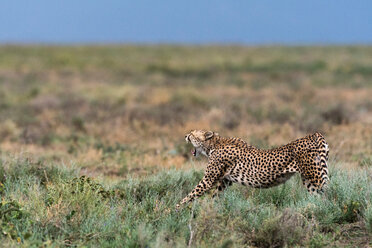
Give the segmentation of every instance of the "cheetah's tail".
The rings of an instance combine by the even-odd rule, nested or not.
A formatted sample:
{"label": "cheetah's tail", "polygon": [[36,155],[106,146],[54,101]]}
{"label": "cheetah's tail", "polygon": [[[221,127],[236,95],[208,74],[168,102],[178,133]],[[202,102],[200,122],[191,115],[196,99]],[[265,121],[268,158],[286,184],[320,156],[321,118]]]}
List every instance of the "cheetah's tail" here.
{"label": "cheetah's tail", "polygon": [[328,166],[327,164],[329,152],[329,147],[324,137],[320,132],[315,133],[315,134],[319,149],[319,154],[318,154],[320,159],[319,161],[319,165],[322,169],[321,176],[322,180],[322,184],[320,186],[320,190],[323,191],[323,187],[326,186],[328,181],[329,181],[328,174]]}

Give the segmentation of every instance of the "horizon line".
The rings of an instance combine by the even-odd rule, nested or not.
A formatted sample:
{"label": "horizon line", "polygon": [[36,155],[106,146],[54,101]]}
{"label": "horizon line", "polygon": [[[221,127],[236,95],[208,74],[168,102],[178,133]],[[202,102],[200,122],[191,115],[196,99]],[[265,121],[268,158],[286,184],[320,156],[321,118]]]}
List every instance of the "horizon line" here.
{"label": "horizon line", "polygon": [[70,42],[66,41],[62,42],[34,42],[12,41],[0,41],[0,46],[44,46],[48,47],[59,46],[181,46],[179,47],[186,46],[203,46],[208,47],[206,46],[239,47],[308,47],[315,46],[313,47],[344,46],[372,46],[372,41],[368,42],[256,42],[258,43],[252,42],[125,42],[127,41],[119,42],[96,42],[92,41],[84,42]]}

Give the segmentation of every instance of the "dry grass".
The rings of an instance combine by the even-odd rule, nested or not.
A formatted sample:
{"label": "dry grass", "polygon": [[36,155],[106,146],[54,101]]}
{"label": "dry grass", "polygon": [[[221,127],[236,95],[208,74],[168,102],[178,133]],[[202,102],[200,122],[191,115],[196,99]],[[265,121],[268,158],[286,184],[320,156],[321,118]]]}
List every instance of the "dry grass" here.
{"label": "dry grass", "polygon": [[125,46],[97,47],[35,47],[1,46],[0,51],[0,119],[1,150],[6,153],[28,152],[46,159],[61,161],[77,161],[85,173],[100,174],[107,176],[125,177],[129,174],[145,175],[166,167],[190,167],[188,151],[183,142],[183,134],[191,129],[213,129],[225,136],[238,136],[257,146],[264,147],[277,146],[316,130],[324,132],[331,148],[331,159],[339,161],[346,167],[353,168],[368,161],[372,145],[372,58],[371,47],[269,47],[265,48],[243,47],[170,47],[166,46],[148,47]]}

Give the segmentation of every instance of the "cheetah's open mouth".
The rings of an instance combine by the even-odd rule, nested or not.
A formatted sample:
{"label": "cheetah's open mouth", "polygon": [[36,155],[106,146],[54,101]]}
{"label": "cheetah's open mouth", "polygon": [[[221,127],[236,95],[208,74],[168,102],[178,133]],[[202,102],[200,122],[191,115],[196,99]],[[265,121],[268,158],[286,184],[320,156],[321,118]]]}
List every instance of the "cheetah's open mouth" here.
{"label": "cheetah's open mouth", "polygon": [[192,149],[191,151],[194,157],[195,155],[196,157],[197,150],[196,152],[196,148]]}

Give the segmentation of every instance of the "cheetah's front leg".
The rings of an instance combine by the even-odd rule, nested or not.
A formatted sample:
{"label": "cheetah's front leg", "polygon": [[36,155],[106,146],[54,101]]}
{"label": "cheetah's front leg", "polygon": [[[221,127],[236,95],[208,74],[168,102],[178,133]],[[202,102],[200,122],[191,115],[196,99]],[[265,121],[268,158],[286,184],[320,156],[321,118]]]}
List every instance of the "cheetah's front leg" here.
{"label": "cheetah's front leg", "polygon": [[212,188],[218,181],[218,179],[222,173],[222,166],[217,166],[211,163],[209,163],[207,167],[207,169],[203,178],[195,188],[178,204],[176,206],[177,211],[182,205],[192,201],[197,198],[201,196]]}
{"label": "cheetah's front leg", "polygon": [[216,197],[227,188],[227,187],[232,185],[232,182],[225,178],[221,180],[217,183],[217,187],[212,197],[214,197],[212,198]]}

